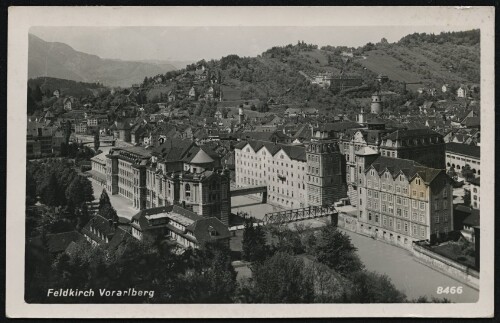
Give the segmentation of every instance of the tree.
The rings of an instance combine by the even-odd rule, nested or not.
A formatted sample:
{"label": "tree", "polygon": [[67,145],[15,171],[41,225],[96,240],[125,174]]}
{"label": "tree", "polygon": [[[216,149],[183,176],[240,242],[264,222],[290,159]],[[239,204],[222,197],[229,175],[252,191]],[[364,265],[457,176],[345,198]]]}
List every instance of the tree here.
{"label": "tree", "polygon": [[452,179],[456,180],[457,178],[457,174],[454,167],[453,166],[449,166],[451,167],[449,168],[447,173]]}
{"label": "tree", "polygon": [[254,284],[253,291],[254,300],[257,302],[268,303],[306,303],[314,301],[314,294],[312,278],[310,274],[306,271],[303,261],[300,259],[285,253],[279,252],[261,264],[257,264],[252,268],[252,272]]}
{"label": "tree", "polygon": [[464,205],[466,206],[470,206],[471,204],[471,194],[470,190],[466,190],[465,188],[464,192],[463,201],[464,201]]}
{"label": "tree", "polygon": [[254,219],[245,219],[244,225],[242,245],[242,251],[243,249],[242,257],[244,260],[252,262],[257,261],[257,262],[262,261],[266,258],[269,252],[269,248],[266,244],[266,238],[264,230],[261,226],[254,226]]}
{"label": "tree", "polygon": [[116,211],[111,204],[109,197],[105,189],[103,189],[103,190],[100,197],[98,211],[99,209],[99,214],[103,217],[111,220],[115,222],[119,221],[118,220],[118,216],[116,212]]}
{"label": "tree", "polygon": [[467,181],[469,181],[474,178],[474,174],[469,164],[465,164],[465,165],[462,169],[461,174],[463,178]]}
{"label": "tree", "polygon": [[36,203],[37,199],[37,192],[36,181],[31,172],[27,171],[26,174],[26,204],[29,205]]}
{"label": "tree", "polygon": [[406,295],[402,292],[396,289],[387,275],[382,275],[372,272],[363,270],[356,272],[353,276],[352,281],[354,284],[349,301],[353,303],[400,303],[406,301]]}
{"label": "tree", "polygon": [[41,193],[42,202],[49,206],[57,206],[64,205],[66,201],[65,199],[64,190],[60,186],[57,180],[56,176],[54,172],[52,172],[48,179],[41,190],[42,194]]}
{"label": "tree", "polygon": [[96,130],[94,134],[94,148],[95,152],[97,152],[100,146],[99,130]]}
{"label": "tree", "polygon": [[345,275],[349,275],[364,268],[356,252],[357,248],[352,244],[349,237],[336,229],[334,225],[329,225],[322,228],[315,245],[315,254],[319,262],[327,265],[339,273]]}

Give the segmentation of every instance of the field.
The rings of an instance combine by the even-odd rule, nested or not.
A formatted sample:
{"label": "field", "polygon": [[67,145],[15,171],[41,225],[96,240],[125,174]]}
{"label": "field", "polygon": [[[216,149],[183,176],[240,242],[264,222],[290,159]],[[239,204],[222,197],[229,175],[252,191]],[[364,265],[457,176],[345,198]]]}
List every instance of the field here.
{"label": "field", "polygon": [[445,67],[429,58],[428,55],[424,55],[425,52],[418,49],[411,49],[399,47],[388,51],[384,50],[373,50],[366,53],[366,58],[357,61],[368,69],[378,74],[382,74],[386,75],[393,80],[410,83],[415,82],[421,82],[425,84],[408,85],[407,88],[415,90],[430,82],[462,82],[465,80],[456,73],[448,71]]}

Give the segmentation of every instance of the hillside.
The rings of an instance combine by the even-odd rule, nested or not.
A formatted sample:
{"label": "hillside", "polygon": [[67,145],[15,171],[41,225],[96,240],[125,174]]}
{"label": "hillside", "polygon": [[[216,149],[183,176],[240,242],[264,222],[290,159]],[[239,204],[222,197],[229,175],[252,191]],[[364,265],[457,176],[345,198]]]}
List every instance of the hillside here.
{"label": "hillside", "polygon": [[43,93],[47,93],[47,96],[52,96],[52,92],[57,89],[65,96],[70,96],[78,98],[93,97],[97,97],[101,93],[105,92],[107,88],[97,83],[91,83],[79,82],[70,80],[47,77],[41,77],[37,78],[28,80],[28,86],[34,91],[38,86]]}
{"label": "hillside", "polygon": [[28,78],[33,78],[44,76],[86,82],[97,82],[102,83],[108,86],[121,86],[128,87],[135,83],[141,83],[145,76],[168,72],[177,68],[171,64],[160,62],[139,62],[105,59],[92,55],[77,51],[65,44],[56,42],[47,42],[35,36],[30,34],[29,39],[28,70]]}
{"label": "hillside", "polygon": [[[405,82],[421,82],[425,85],[430,84],[437,86],[447,83],[457,84],[462,83],[480,83],[480,54],[479,29],[465,32],[443,33],[439,35],[418,34],[417,33],[403,37],[400,41],[390,44],[386,43],[368,44],[362,50],[363,58],[358,61],[368,69],[376,73],[387,75],[390,79]],[[417,88],[423,85],[408,86],[409,90]]]}

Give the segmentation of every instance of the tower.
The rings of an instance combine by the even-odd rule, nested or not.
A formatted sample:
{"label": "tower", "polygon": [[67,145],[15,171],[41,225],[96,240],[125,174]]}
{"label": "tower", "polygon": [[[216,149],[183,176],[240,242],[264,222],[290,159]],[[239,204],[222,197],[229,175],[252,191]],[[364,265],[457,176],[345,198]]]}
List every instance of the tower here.
{"label": "tower", "polygon": [[358,117],[358,123],[363,124],[365,123],[365,116],[364,109],[365,108],[361,107],[361,111]]}
{"label": "tower", "polygon": [[342,184],[341,155],[334,141],[326,139],[314,139],[306,146],[307,168],[307,204],[310,206],[319,206],[332,204],[337,201],[345,195],[343,191]]}
{"label": "tower", "polygon": [[375,92],[372,96],[371,109],[371,113],[374,114],[378,114],[382,113],[382,101],[379,92]]}

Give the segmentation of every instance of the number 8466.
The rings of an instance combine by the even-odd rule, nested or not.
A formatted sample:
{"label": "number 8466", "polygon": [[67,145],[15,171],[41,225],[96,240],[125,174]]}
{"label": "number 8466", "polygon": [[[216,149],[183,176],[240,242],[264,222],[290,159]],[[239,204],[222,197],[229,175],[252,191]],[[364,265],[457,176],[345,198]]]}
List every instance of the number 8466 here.
{"label": "number 8466", "polygon": [[462,294],[463,290],[463,287],[461,286],[457,286],[459,287],[451,286],[453,287],[448,286],[444,287],[440,286],[437,289],[437,294]]}

